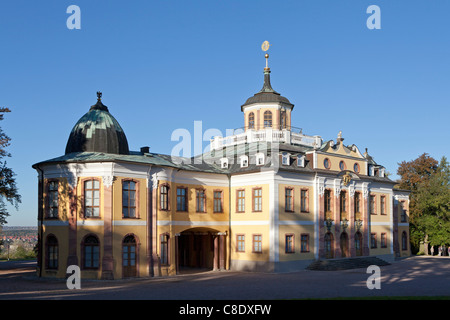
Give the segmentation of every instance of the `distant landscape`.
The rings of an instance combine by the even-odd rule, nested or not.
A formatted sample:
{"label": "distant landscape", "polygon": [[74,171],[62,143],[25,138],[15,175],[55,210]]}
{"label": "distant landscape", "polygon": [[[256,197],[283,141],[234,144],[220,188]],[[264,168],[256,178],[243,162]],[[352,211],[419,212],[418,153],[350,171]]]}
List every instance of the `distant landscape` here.
{"label": "distant landscape", "polygon": [[30,259],[36,257],[36,247],[38,239],[38,230],[37,226],[29,227],[31,226],[3,226],[0,230],[0,260],[17,259]]}

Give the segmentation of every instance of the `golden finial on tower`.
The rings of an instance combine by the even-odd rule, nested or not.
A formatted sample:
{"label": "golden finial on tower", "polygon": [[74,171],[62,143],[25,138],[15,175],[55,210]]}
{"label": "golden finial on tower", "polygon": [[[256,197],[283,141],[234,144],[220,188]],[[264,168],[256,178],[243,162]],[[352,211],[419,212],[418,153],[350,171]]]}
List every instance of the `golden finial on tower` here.
{"label": "golden finial on tower", "polygon": [[[264,52],[268,51],[270,46],[272,45],[267,41],[265,41],[263,42],[261,47]],[[268,61],[269,55],[267,52],[265,55],[266,61],[266,65],[265,70],[269,71],[271,69],[268,66]]]}

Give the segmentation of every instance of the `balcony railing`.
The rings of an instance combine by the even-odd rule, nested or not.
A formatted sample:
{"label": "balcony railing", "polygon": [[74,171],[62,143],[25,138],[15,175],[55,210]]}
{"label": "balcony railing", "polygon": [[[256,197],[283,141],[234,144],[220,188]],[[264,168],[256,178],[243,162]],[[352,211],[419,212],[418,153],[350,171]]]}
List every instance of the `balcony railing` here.
{"label": "balcony railing", "polygon": [[261,130],[247,129],[246,131],[225,137],[217,136],[211,139],[211,150],[216,150],[225,147],[247,143],[260,142],[273,142],[307,146],[314,148],[318,148],[322,145],[322,140],[320,136],[311,136],[305,135],[300,132],[296,132],[286,129],[281,130],[269,128],[259,129]]}

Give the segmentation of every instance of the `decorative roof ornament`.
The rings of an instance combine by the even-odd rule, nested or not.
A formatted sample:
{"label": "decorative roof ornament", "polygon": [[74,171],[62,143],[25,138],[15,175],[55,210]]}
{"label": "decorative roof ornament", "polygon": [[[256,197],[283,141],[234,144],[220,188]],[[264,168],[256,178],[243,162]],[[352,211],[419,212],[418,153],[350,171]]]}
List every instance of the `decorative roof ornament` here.
{"label": "decorative roof ornament", "polygon": [[[266,65],[264,69],[264,81],[263,88],[259,91],[262,92],[266,92],[278,94],[271,86],[270,79],[270,69],[268,66],[268,61],[269,55],[267,52],[265,55],[266,63]],[[268,41],[264,41],[261,47],[264,52],[266,52],[269,48],[271,45]]]}
{"label": "decorative roof ornament", "polygon": [[[270,46],[271,46],[268,41],[264,41],[261,47],[262,49],[262,51],[266,52],[268,51]],[[269,71],[270,73],[270,68],[268,66],[268,62],[269,54],[267,53],[265,54],[266,62],[266,66],[264,70],[265,71]]]}
{"label": "decorative roof ornament", "polygon": [[344,139],[343,137],[342,139],[342,131],[339,131],[337,138],[337,143],[341,143]]}
{"label": "decorative roof ornament", "polygon": [[97,91],[97,101],[101,101],[102,93],[103,92]]}
{"label": "decorative roof ornament", "polygon": [[[268,62],[269,54],[267,53],[265,54],[266,64],[264,70],[264,81],[262,89],[251,97],[247,99],[245,103],[241,107],[241,111],[243,111],[245,106],[258,103],[283,103],[284,106],[289,106],[292,110],[294,106],[286,97],[282,96],[272,88],[270,81],[270,69],[268,66]],[[264,41],[261,46],[262,51],[266,52],[272,44],[271,45],[268,41]]]}

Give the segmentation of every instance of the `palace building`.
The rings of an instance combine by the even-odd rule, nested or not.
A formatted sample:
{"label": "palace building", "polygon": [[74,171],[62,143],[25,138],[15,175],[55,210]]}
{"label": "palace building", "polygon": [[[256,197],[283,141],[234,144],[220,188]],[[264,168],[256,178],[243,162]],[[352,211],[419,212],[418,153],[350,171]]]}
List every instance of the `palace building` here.
{"label": "palace building", "polygon": [[79,265],[82,278],[105,279],[175,275],[188,268],[274,272],[300,270],[319,260],[374,256],[390,261],[410,254],[408,216],[409,192],[394,189],[395,183],[387,177],[383,166],[375,162],[366,149],[363,154],[355,144],[346,145],[340,131],[336,140],[324,140],[319,136],[310,136],[290,125],[294,104],[273,89],[270,82],[270,70],[266,53],[263,88],[245,101],[241,108],[244,118],[244,129],[228,137],[213,137],[208,152],[188,159],[150,152],[149,147],[143,147],[138,151],[129,150],[127,138],[119,123],[104,104],[99,92],[97,102],[77,122],[70,133],[64,155],[32,165],[38,173],[39,203],[38,215],[39,237],[38,276],[65,278],[68,265]]}

